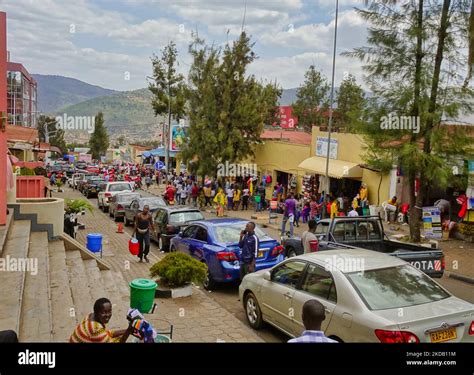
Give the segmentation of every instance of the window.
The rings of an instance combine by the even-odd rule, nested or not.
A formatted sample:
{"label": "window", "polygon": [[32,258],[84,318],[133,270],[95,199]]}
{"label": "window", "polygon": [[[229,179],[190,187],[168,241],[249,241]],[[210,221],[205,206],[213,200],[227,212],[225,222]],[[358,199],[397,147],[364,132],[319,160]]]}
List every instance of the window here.
{"label": "window", "polygon": [[166,211],[162,210],[158,210],[157,212],[155,221],[159,223],[164,224],[166,220],[167,215]]}
{"label": "window", "polygon": [[311,294],[318,297],[331,301],[336,302],[336,294],[335,285],[330,273],[322,268],[318,266],[313,265],[309,265],[302,286],[302,290]]}
{"label": "window", "polygon": [[356,238],[356,226],[355,222],[352,222],[346,221],[344,231],[345,229],[345,240],[355,240]]}
{"label": "window", "polygon": [[[240,235],[241,231],[245,228],[246,222],[241,224],[223,225],[214,227],[214,232],[217,242],[222,243],[238,243],[240,239]],[[260,240],[267,237],[266,233],[262,231],[259,227],[255,227],[255,233]]]}
{"label": "window", "polygon": [[117,184],[109,185],[109,191],[111,192],[115,192],[127,190],[132,190],[130,184],[126,183],[122,183],[124,184]]}
{"label": "window", "polygon": [[202,227],[198,227],[197,232],[195,236],[195,239],[199,241],[202,241],[207,243],[208,239],[208,234],[206,229]]}
{"label": "window", "polygon": [[445,291],[433,281],[429,276],[409,265],[379,269],[347,274],[347,276],[368,307],[372,310],[391,309],[413,306],[438,301],[450,297],[450,294]]}
{"label": "window", "polygon": [[345,223],[343,222],[339,222],[335,224],[333,232],[333,236],[336,241],[344,241],[344,235],[345,231],[344,226]]}
{"label": "window", "polygon": [[186,212],[181,212],[171,213],[170,216],[170,222],[176,224],[184,223],[190,221],[201,220],[205,219],[200,211],[184,211]]}
{"label": "window", "polygon": [[326,235],[327,231],[329,227],[330,226],[326,223],[318,223],[315,234],[319,237],[321,235]]}
{"label": "window", "polygon": [[190,226],[184,230],[183,234],[183,238],[192,238],[198,227],[196,226]]}
{"label": "window", "polygon": [[302,262],[294,261],[290,261],[278,267],[273,270],[271,280],[274,282],[286,285],[295,288],[298,283],[306,264]]}
{"label": "window", "polygon": [[378,240],[382,239],[380,229],[378,223],[379,222],[369,222],[367,223],[369,239],[374,240]]}

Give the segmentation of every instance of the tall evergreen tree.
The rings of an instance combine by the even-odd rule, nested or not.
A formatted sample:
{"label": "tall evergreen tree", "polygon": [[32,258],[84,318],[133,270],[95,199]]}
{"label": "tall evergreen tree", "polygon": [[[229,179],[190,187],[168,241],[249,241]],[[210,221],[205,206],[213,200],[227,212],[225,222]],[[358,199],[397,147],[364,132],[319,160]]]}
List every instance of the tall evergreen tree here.
{"label": "tall evergreen tree", "polygon": [[337,116],[335,119],[335,126],[343,126],[350,127],[352,120],[360,118],[364,109],[366,102],[363,89],[356,82],[354,75],[348,75],[341,83],[337,98]]}
{"label": "tall evergreen tree", "polygon": [[183,156],[186,161],[190,161],[190,169],[202,175],[206,174],[215,175],[219,163],[228,162],[233,163],[242,161],[254,153],[254,145],[261,142],[260,137],[265,124],[273,123],[278,99],[282,90],[274,83],[266,83],[258,82],[253,75],[246,75],[248,67],[256,58],[250,38],[243,32],[235,42],[221,50],[205,45],[204,41],[196,38],[189,48],[193,61],[189,75],[189,98],[190,140],[183,151]]}
{"label": "tall evergreen tree", "polygon": [[307,131],[311,132],[312,126],[324,124],[325,120],[323,115],[325,111],[327,111],[329,106],[328,99],[328,95],[330,88],[326,78],[322,74],[321,72],[317,71],[314,65],[311,65],[305,75],[305,81],[297,90],[296,95],[297,99],[295,103],[293,103],[293,113],[298,119],[298,125]]}
{"label": "tall evergreen tree", "polygon": [[175,43],[172,41],[161,50],[161,58],[155,55],[152,59],[153,73],[153,79],[149,84],[149,90],[153,93],[152,106],[156,116],[163,115],[168,115],[168,123],[165,127],[164,132],[165,144],[167,152],[166,155],[166,167],[168,168],[169,158],[170,126],[172,119],[177,120],[183,118],[185,113],[186,93],[186,87],[183,75],[177,72],[178,62],[177,58],[178,54]]}
{"label": "tall evergreen tree", "polygon": [[62,152],[67,152],[67,146],[64,137],[65,133],[64,130],[59,128],[56,119],[53,117],[42,115],[40,115],[38,119],[38,123],[37,125],[39,141],[42,142],[48,142],[52,146],[58,147]]}
{"label": "tall evergreen tree", "polygon": [[[472,154],[472,141],[463,127],[450,127],[442,125],[443,118],[456,119],[462,111],[471,111],[474,94],[470,88],[462,88],[461,69],[466,67],[467,57],[458,51],[468,46],[464,33],[467,27],[470,4],[462,1],[453,3],[449,0],[439,0],[408,2],[398,5],[389,0],[380,2],[371,2],[368,9],[357,11],[370,25],[367,47],[357,48],[350,54],[365,62],[364,70],[368,73],[367,80],[374,97],[364,119],[357,124],[359,131],[364,134],[369,147],[365,156],[369,164],[400,165],[409,182],[410,198],[410,237],[416,242],[420,241],[421,207],[429,200],[429,190],[433,185],[444,186],[453,178],[453,163]],[[404,116],[412,116],[418,121],[419,129],[392,129],[381,126],[381,120],[390,114],[398,119]],[[419,192],[415,191],[415,180],[420,184]]]}
{"label": "tall evergreen tree", "polygon": [[103,113],[99,112],[95,118],[94,131],[91,135],[89,142],[90,149],[93,159],[99,160],[101,156],[105,155],[106,152],[109,146],[109,136],[107,130],[104,125]]}

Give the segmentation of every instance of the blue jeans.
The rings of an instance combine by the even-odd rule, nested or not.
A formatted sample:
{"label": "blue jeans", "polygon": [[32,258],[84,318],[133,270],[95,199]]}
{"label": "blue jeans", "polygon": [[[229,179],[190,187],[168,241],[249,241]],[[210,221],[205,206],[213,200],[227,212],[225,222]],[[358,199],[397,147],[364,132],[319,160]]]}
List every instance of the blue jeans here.
{"label": "blue jeans", "polygon": [[[286,224],[289,219],[289,216],[284,216],[283,219],[282,223],[282,227],[281,231],[284,235],[286,228]],[[294,228],[294,223],[292,222],[290,222],[290,235],[292,238],[293,234]]]}
{"label": "blue jeans", "polygon": [[149,229],[146,233],[142,234],[137,231],[136,236],[137,241],[138,239],[139,245],[139,252],[138,256],[141,260],[145,255],[145,258],[148,254],[150,249],[150,233]]}

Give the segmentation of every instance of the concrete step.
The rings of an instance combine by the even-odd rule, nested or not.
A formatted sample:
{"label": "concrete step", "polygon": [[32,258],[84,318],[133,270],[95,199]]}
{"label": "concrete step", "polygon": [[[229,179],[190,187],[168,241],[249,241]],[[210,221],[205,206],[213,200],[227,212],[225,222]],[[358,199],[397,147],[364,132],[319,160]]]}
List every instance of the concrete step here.
{"label": "concrete step", "polygon": [[19,338],[19,342],[50,342],[52,328],[50,304],[48,250],[48,237],[47,232],[34,232],[30,234],[30,243],[28,257],[31,261],[37,263],[34,271],[26,272],[21,310]]}
{"label": "concrete step", "polygon": [[52,320],[52,342],[64,342],[68,341],[78,322],[78,318],[83,318],[77,315],[74,306],[69,281],[68,272],[68,268],[66,264],[66,252],[63,240],[50,241],[48,246],[49,254],[50,280]]}
{"label": "concrete step", "polygon": [[94,303],[98,299],[103,297],[108,298],[103,283],[101,276],[101,272],[97,266],[97,262],[93,259],[83,260],[90,287],[90,293]]}
{"label": "concrete step", "polygon": [[28,256],[29,243],[30,239],[30,230],[31,226],[30,221],[22,220],[17,221],[13,221],[6,240],[1,260],[2,266],[0,273],[0,330],[5,330],[10,329],[19,332],[20,319],[22,300],[25,278],[25,272],[18,269],[18,260],[26,260]]}
{"label": "concrete step", "polygon": [[75,309],[76,319],[80,322],[85,317],[92,312],[94,301],[90,293],[90,287],[88,277],[86,272],[86,268],[81,257],[80,251],[76,250],[66,252],[66,261],[73,304]]}
{"label": "concrete step", "polygon": [[109,328],[114,329],[124,329],[127,327],[128,323],[126,319],[126,315],[129,307],[129,296],[126,292],[126,283],[122,276],[122,274],[118,272],[114,272],[110,270],[101,271],[101,276],[105,290],[106,290],[107,296],[112,303],[112,317],[109,323]]}

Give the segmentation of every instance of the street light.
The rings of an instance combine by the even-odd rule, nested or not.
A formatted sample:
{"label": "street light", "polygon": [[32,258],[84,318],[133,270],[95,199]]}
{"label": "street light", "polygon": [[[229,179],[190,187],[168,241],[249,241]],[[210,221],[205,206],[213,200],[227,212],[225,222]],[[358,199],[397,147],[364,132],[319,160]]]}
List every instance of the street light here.
{"label": "street light", "polygon": [[326,184],[327,189],[325,193],[327,195],[330,188],[329,175],[328,175],[330,152],[331,138],[331,134],[333,118],[333,106],[334,90],[335,68],[336,51],[337,37],[338,13],[338,6],[339,0],[336,0],[335,26],[334,37],[333,53],[332,72],[330,102],[329,114],[328,131],[328,136],[327,155],[325,176],[326,180]]}

